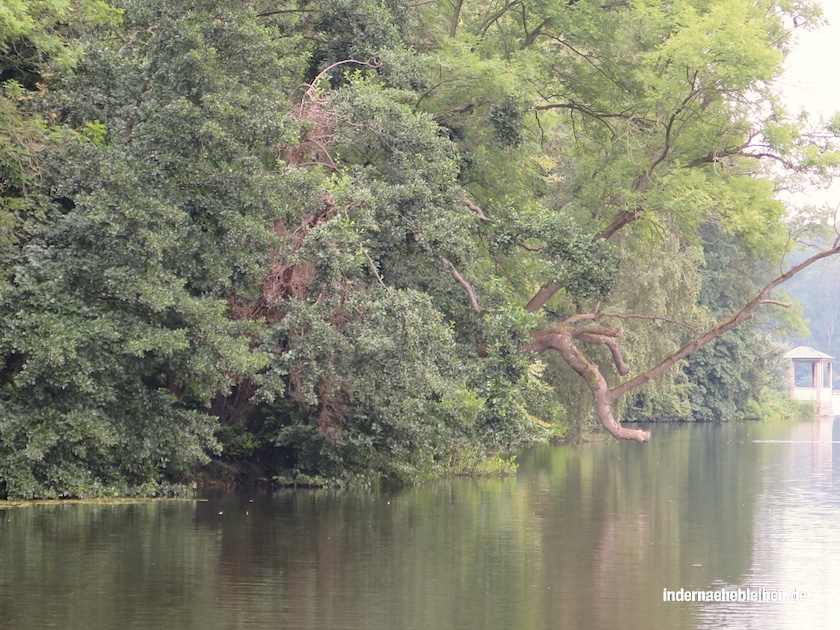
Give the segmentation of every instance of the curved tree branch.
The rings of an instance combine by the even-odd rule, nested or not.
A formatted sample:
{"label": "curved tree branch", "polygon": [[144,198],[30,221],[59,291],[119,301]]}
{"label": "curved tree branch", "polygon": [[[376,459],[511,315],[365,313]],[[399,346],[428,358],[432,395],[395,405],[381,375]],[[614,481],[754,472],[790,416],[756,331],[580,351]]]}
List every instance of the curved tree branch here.
{"label": "curved tree branch", "polygon": [[821,251],[783,273],[763,287],[756,296],[741,309],[720,321],[652,368],[615,387],[610,389],[598,366],[588,360],[575,345],[575,339],[588,343],[607,346],[611,353],[617,369],[622,376],[629,373],[629,368],[624,361],[616,340],[621,334],[621,329],[593,327],[569,328],[574,324],[587,321],[593,321],[601,317],[634,317],[600,312],[573,315],[556,328],[535,332],[526,349],[539,353],[551,350],[558,352],[571,369],[584,379],[591,392],[597,416],[603,427],[616,438],[646,442],[651,438],[648,431],[629,429],[621,426],[612,414],[612,406],[622,395],[661,376],[678,362],[740,324],[754,317],[757,308],[765,304],[784,306],[790,305],[768,297],[773,289],[821,259],[840,254],[840,238],[831,249]]}
{"label": "curved tree branch", "polygon": [[550,349],[557,351],[571,368],[585,380],[593,397],[597,417],[604,428],[614,437],[618,439],[625,439],[646,442],[650,440],[650,432],[636,429],[628,429],[620,425],[615,419],[612,413],[612,402],[609,389],[605,380],[597,366],[589,362],[575,345],[568,331],[555,331],[549,334],[537,334],[527,348],[536,352],[543,352]]}
{"label": "curved tree branch", "polygon": [[467,294],[472,310],[477,314],[481,316],[482,312],[475,295],[474,291],[470,285],[457,270],[453,263],[441,255],[440,254],[439,259],[449,270],[454,279],[460,284]]}
{"label": "curved tree branch", "polygon": [[494,222],[494,220],[486,216],[482,209],[478,205],[471,201],[464,192],[463,198],[467,207],[475,213],[481,221],[488,222]]}

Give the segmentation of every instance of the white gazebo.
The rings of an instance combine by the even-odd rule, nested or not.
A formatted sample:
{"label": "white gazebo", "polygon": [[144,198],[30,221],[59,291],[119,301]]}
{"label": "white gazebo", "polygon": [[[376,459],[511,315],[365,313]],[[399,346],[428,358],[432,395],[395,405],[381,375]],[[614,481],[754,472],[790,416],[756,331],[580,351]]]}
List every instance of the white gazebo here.
{"label": "white gazebo", "polygon": [[834,357],[806,346],[799,346],[787,352],[784,356],[789,362],[788,368],[789,382],[793,399],[813,402],[817,416],[830,417],[837,415],[835,409],[840,410],[840,392],[832,397],[832,364]]}

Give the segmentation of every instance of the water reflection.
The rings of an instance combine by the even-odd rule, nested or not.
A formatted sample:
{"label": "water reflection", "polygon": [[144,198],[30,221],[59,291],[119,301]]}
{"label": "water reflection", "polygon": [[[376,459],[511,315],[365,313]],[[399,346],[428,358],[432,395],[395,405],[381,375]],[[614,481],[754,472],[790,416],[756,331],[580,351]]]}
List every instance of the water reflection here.
{"label": "water reflection", "polygon": [[[840,496],[833,490],[840,468],[840,424],[825,421],[800,424],[659,425],[649,445],[607,442],[576,448],[541,448],[522,454],[520,473],[515,479],[449,480],[395,492],[344,494],[307,490],[246,494],[213,494],[198,502],[170,502],[115,506],[53,506],[0,511],[0,628],[159,628],[430,629],[468,627],[493,629],[600,628],[828,628],[836,611],[831,595],[840,592]],[[708,590],[722,587],[802,589],[810,594],[806,604],[662,602],[663,589]]]}
{"label": "water reflection", "polygon": [[766,448],[784,453],[784,458],[770,458],[773,464],[765,468],[755,503],[755,540],[752,551],[752,564],[739,583],[745,587],[805,591],[808,599],[795,603],[734,603],[704,607],[701,616],[701,628],[835,628],[840,611],[840,497],[836,484],[840,470],[840,419],[821,419],[813,423],[794,427],[785,441],[766,442]]}

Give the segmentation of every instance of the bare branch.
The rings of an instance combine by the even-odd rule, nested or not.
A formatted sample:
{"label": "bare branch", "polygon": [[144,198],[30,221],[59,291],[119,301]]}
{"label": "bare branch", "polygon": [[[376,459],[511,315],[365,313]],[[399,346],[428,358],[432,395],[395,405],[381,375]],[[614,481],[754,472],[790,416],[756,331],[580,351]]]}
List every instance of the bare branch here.
{"label": "bare branch", "polygon": [[615,130],[608,120],[612,118],[625,119],[631,119],[630,114],[602,112],[599,112],[589,108],[582,104],[571,101],[564,103],[550,103],[542,105],[531,106],[531,110],[536,112],[557,109],[565,109],[578,112],[595,119],[602,123],[609,129],[611,134],[615,135]]}
{"label": "bare branch", "polygon": [[481,315],[482,313],[474,292],[470,284],[462,277],[453,264],[447,259],[441,255],[437,257],[449,270],[454,279],[458,282],[467,293],[471,307],[476,314]]}
{"label": "bare branch", "polygon": [[624,360],[618,344],[615,339],[610,336],[595,334],[591,334],[587,329],[582,330],[573,335],[576,338],[587,343],[598,345],[603,345],[607,346],[611,353],[615,366],[620,376],[625,376],[629,373],[630,369]]}
{"label": "bare branch", "polygon": [[553,283],[547,283],[541,287],[538,291],[525,306],[525,310],[530,313],[534,313],[544,306],[562,287],[561,285]]}
{"label": "bare branch", "polygon": [[625,226],[638,219],[641,214],[642,209],[639,207],[633,211],[621,210],[617,212],[610,224],[597,233],[595,238],[607,240]]}
{"label": "bare branch", "polygon": [[697,332],[696,328],[684,322],[668,318],[657,316],[651,316],[636,314],[603,313],[602,317],[610,317],[622,319],[634,319],[650,321],[667,323],[688,329],[693,332]]}
{"label": "bare branch", "polygon": [[349,64],[355,64],[374,68],[378,68],[381,66],[381,62],[374,57],[370,57],[367,61],[361,61],[351,58],[338,61],[328,66],[323,70],[307,85],[306,94],[310,96],[320,79],[330,71],[339,66]]}
{"label": "bare branch", "polygon": [[481,221],[488,222],[494,222],[494,220],[486,216],[482,209],[467,197],[466,193],[464,193],[463,198],[467,207],[475,213]]}
{"label": "bare branch", "polygon": [[480,29],[480,35],[484,36],[493,24],[497,22],[502,17],[512,8],[520,4],[522,0],[513,0],[509,2],[505,0],[504,6],[489,17],[485,19]]}
{"label": "bare branch", "polygon": [[314,9],[286,9],[284,10],[274,10],[258,13],[257,12],[256,17],[269,17],[274,15],[289,14],[314,13],[317,11]]}
{"label": "bare branch", "polygon": [[[536,27],[529,34],[527,31],[527,27],[523,23],[523,29],[524,27],[526,33],[526,37],[521,47],[523,50],[534,43],[537,38],[542,32],[545,27],[549,24],[550,20],[549,18],[546,18]],[[523,6],[523,14],[524,12],[524,4]],[[523,22],[524,22],[524,15],[523,17]]]}
{"label": "bare branch", "polygon": [[593,313],[577,314],[569,317],[561,322],[560,328],[567,328],[570,326],[579,322],[588,321],[595,321],[599,316],[599,312],[591,312]]}
{"label": "bare branch", "polygon": [[567,329],[571,336],[576,339],[581,338],[585,335],[594,335],[612,338],[616,338],[621,336],[624,332],[619,328],[584,327],[586,328],[571,329]]}
{"label": "bare branch", "polygon": [[365,248],[360,246],[362,252],[366,258],[373,273],[376,278],[382,287],[386,289],[389,293],[393,293],[392,288],[386,285],[374,262]]}
{"label": "bare branch", "polygon": [[465,113],[473,109],[478,105],[478,100],[472,99],[463,105],[454,106],[440,113],[447,114],[456,114]]}
{"label": "bare branch", "polygon": [[674,126],[678,118],[687,107],[698,97],[699,93],[696,88],[696,82],[698,74],[697,70],[689,81],[691,88],[690,92],[678,107],[674,110],[665,126],[665,138],[663,146],[659,156],[652,161],[647,171],[648,174],[652,173],[656,166],[666,159],[672,147],[676,134],[674,131]]}
{"label": "bare branch", "polygon": [[596,413],[601,424],[612,436],[618,439],[625,439],[646,442],[650,440],[650,432],[642,430],[628,429],[620,425],[615,419],[612,413],[612,402],[606,381],[596,365],[589,362],[575,345],[568,331],[552,331],[547,334],[541,333],[536,334],[527,348],[535,352],[543,352],[550,349],[557,351],[571,368],[585,380],[593,397]]}
{"label": "bare branch", "polygon": [[781,164],[787,169],[793,171],[802,171],[801,167],[793,162],[775,154],[767,152],[755,153],[751,153],[741,149],[735,150],[725,150],[709,154],[696,159],[688,164],[689,167],[694,167],[708,163],[717,163],[722,162],[725,157],[739,157],[755,159],[771,159]]}
{"label": "bare branch", "polygon": [[793,305],[790,303],[780,301],[771,299],[766,299],[761,302],[761,304],[765,304],[776,305],[785,308],[789,308]]}
{"label": "bare branch", "polygon": [[[803,169],[791,160],[786,159],[779,155],[767,151],[768,146],[759,144],[755,145],[752,142],[758,137],[758,133],[752,133],[744,144],[739,147],[733,147],[713,152],[695,159],[688,164],[689,168],[696,167],[705,164],[722,162],[725,158],[732,157],[739,157],[757,159],[770,159],[780,163],[787,169],[793,171],[800,171]],[[750,151],[761,148],[759,149],[766,149],[758,152]]]}

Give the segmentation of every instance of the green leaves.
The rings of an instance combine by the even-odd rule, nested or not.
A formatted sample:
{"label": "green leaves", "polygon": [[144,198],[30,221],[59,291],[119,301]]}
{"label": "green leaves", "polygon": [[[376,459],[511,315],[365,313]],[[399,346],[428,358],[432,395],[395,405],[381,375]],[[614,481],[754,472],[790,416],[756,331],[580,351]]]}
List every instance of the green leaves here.
{"label": "green leaves", "polygon": [[[231,13],[219,2],[214,19],[195,7],[180,12],[167,7],[155,22],[143,21],[144,11],[127,6],[126,23],[145,36],[103,39],[56,94],[70,123],[82,130],[79,142],[70,138],[48,155],[55,165],[39,184],[51,220],[31,228],[32,239],[16,260],[12,281],[0,303],[6,323],[0,342],[5,363],[2,403],[6,420],[0,433],[0,459],[7,472],[20,478],[5,484],[9,495],[82,494],[85,488],[147,484],[182,478],[217,449],[214,418],[206,412],[213,398],[264,366],[265,355],[251,351],[254,328],[229,317],[229,300],[252,292],[259,286],[269,245],[275,241],[266,222],[280,211],[283,186],[266,154],[284,133],[286,104],[265,85],[289,80],[272,35],[248,12]],[[17,458],[18,444],[28,444],[27,426],[40,426],[44,436],[36,458]],[[262,72],[232,72],[232,52],[249,53]],[[50,197],[63,205],[50,207]]]}
{"label": "green leaves", "polygon": [[0,67],[4,72],[9,69],[19,72],[33,71],[41,68],[49,60],[62,70],[69,70],[82,54],[80,46],[69,38],[75,28],[92,24],[117,24],[121,13],[101,0],[83,0],[79,2],[70,2],[66,0],[8,0],[0,14]]}
{"label": "green leaves", "polygon": [[[124,0],[113,10],[97,2],[15,1],[0,18],[0,57],[5,85],[0,107],[0,249],[6,273],[0,286],[0,476],[9,495],[75,495],[185,480],[207,461],[284,482],[367,482],[384,476],[412,481],[562,430],[584,416],[562,364],[536,362],[521,350],[537,326],[603,302],[631,319],[621,340],[634,367],[662,357],[685,336],[685,327],[664,330],[661,318],[698,323],[731,295],[700,304],[700,291],[719,282],[700,254],[705,225],[715,225],[752,261],[784,250],[783,211],[763,163],[769,160],[801,179],[829,177],[838,168],[833,138],[789,119],[767,86],[780,68],[790,15],[816,18],[811,3],[698,0],[617,3],[528,1],[441,5],[324,0],[279,10],[223,0],[159,1]],[[536,289],[549,285],[560,294],[544,318],[521,309]],[[674,377],[670,408],[680,408],[689,386]]]}

